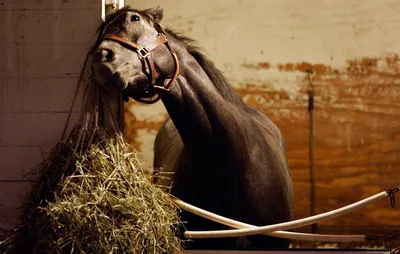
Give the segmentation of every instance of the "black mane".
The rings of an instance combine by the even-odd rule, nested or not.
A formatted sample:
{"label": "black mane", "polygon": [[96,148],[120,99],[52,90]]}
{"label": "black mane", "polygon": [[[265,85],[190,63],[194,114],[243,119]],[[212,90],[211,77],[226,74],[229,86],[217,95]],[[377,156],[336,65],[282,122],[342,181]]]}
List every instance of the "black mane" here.
{"label": "black mane", "polygon": [[196,45],[196,41],[192,39],[174,31],[170,29],[166,29],[167,33],[175,39],[183,44],[186,50],[192,55],[202,68],[208,76],[218,90],[225,99],[231,102],[239,103],[243,103],[240,98],[233,90],[233,89],[221,71],[215,67],[215,65],[201,52],[201,48]]}

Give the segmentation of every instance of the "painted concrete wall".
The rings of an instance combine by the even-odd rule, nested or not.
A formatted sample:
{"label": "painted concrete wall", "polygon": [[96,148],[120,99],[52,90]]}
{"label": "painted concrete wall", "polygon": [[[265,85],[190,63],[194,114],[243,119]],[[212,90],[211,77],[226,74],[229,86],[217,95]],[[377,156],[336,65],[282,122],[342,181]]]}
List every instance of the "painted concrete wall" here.
{"label": "painted concrete wall", "polygon": [[[400,184],[399,168],[400,164],[400,67],[398,55],[400,49],[400,0],[332,0],[328,1],[312,0],[276,0],[260,1],[224,0],[219,1],[137,0],[127,0],[125,4],[138,9],[150,8],[159,5],[164,8],[164,26],[174,29],[196,40],[206,53],[225,74],[245,101],[261,110],[275,121],[282,131],[287,143],[288,160],[292,171],[295,188],[295,218],[309,216],[308,132],[307,91],[309,85],[305,78],[307,69],[312,69],[317,74],[314,78],[316,107],[315,112],[315,148],[317,213],[324,212],[356,201]],[[131,102],[126,105],[125,121],[127,138],[140,152],[148,167],[152,167],[152,149],[154,137],[167,114],[162,104],[148,106]],[[380,203],[352,216],[324,223],[329,232],[343,232],[351,228],[353,233],[362,233],[365,228],[372,232],[399,224],[394,222],[397,216],[387,203]]]}
{"label": "painted concrete wall", "polygon": [[[30,186],[24,174],[40,163],[50,149],[60,140],[74,95],[77,79],[85,57],[88,50],[95,38],[95,32],[101,21],[101,0],[0,0],[0,235],[4,229],[9,229],[14,225],[17,215],[14,209],[21,205],[21,199]],[[76,123],[80,106],[78,101],[73,110],[71,124]]]}

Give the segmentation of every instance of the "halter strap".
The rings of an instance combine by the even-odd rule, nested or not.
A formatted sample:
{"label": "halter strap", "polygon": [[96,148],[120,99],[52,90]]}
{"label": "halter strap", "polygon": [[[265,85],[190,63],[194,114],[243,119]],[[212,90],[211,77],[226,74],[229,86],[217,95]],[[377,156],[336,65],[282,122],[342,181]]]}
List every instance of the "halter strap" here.
{"label": "halter strap", "polygon": [[[126,48],[136,52],[140,60],[144,65],[144,70],[146,70],[145,65],[147,64],[150,73],[146,73],[148,77],[151,82],[152,88],[157,94],[156,98],[152,100],[147,100],[137,97],[133,99],[143,103],[150,104],[154,103],[160,100],[165,94],[169,92],[173,84],[176,80],[179,74],[179,63],[178,58],[174,50],[170,46],[166,37],[165,30],[160,24],[156,23],[153,25],[158,32],[157,39],[152,43],[144,47],[139,45],[135,43],[115,35],[106,35],[100,40],[109,40],[117,42]],[[150,52],[164,44],[171,54],[174,60],[175,66],[175,72],[172,78],[166,86],[160,86],[156,85],[156,72],[154,63],[150,56]]]}

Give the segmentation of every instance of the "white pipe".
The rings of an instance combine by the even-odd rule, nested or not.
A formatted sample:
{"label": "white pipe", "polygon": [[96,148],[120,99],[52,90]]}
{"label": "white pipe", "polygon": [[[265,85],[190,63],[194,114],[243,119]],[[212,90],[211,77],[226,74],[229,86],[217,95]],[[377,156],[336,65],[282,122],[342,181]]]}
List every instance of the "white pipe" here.
{"label": "white pipe", "polygon": [[375,202],[384,198],[390,194],[386,191],[384,191],[375,195],[357,202],[341,208],[331,211],[317,215],[301,219],[267,226],[246,228],[229,230],[203,231],[186,231],[184,234],[185,237],[190,238],[213,238],[232,237],[236,237],[250,235],[269,233],[276,231],[292,229],[297,228],[333,218],[346,214],[347,214],[362,208],[371,203]]}
{"label": "white pipe", "polygon": [[119,9],[123,8],[124,6],[124,0],[102,0],[102,8],[101,17],[103,21],[105,21],[105,17],[111,13],[106,13],[106,5],[114,5]]}
{"label": "white pipe", "polygon": [[[282,238],[294,240],[312,241],[333,242],[365,242],[365,235],[337,235],[315,234],[302,233],[283,231],[273,231],[275,232],[263,233],[266,235]],[[180,208],[200,216],[222,224],[235,228],[257,228],[257,226],[233,220],[210,212],[194,206],[176,198],[172,198],[172,202]]]}

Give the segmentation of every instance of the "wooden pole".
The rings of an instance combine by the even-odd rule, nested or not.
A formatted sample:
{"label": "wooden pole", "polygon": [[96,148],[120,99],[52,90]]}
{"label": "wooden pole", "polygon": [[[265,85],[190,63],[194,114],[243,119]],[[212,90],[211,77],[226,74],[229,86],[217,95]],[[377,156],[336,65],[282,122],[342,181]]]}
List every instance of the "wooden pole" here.
{"label": "wooden pole", "polygon": [[[310,182],[310,215],[313,216],[316,214],[315,190],[314,157],[314,100],[314,85],[312,81],[313,74],[314,74],[313,70],[307,70],[307,78],[309,83],[308,94],[308,102],[309,124],[309,160]],[[316,223],[311,225],[311,231],[314,235],[316,233],[318,228]]]}

